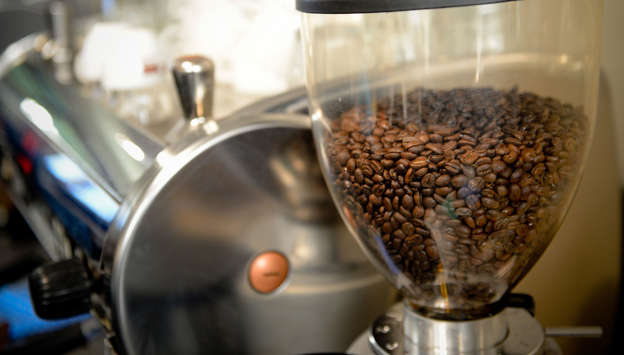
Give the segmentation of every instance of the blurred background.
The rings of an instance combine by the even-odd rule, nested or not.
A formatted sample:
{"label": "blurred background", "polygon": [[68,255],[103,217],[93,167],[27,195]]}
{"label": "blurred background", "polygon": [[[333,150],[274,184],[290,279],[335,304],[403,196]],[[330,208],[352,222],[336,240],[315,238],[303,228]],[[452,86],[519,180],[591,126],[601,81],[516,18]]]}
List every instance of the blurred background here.
{"label": "blurred background", "polygon": [[[222,117],[252,102],[303,85],[303,73],[299,35],[299,17],[294,8],[294,0],[246,0],[228,1],[206,0],[82,1],[74,0],[72,8],[83,14],[100,14],[78,24],[82,48],[73,64],[77,77],[94,96],[114,100],[119,114],[157,131],[168,125],[164,118],[176,113],[175,95],[168,68],[173,57],[190,52],[210,56],[216,64],[215,117]],[[536,317],[544,326],[597,325],[604,327],[604,336],[599,339],[558,339],[565,354],[605,353],[620,354],[624,352],[624,340],[618,336],[624,329],[621,289],[622,273],[622,237],[624,174],[624,50],[621,37],[624,32],[624,1],[605,0],[604,27],[598,118],[594,141],[582,182],[565,222],[542,258],[515,290],[531,294],[536,300]],[[97,339],[102,336],[97,330],[85,331],[90,325],[87,316],[58,322],[47,322],[37,319],[29,305],[24,278],[34,268],[46,262],[47,256],[26,224],[4,193],[0,190],[0,347],[12,343],[61,342],[64,338],[73,339],[77,331]],[[43,13],[48,1],[38,0],[0,0],[0,45],[2,49],[26,35],[47,28]],[[102,353],[102,345],[97,340],[88,347],[72,353]],[[144,70],[132,70],[135,64]]]}

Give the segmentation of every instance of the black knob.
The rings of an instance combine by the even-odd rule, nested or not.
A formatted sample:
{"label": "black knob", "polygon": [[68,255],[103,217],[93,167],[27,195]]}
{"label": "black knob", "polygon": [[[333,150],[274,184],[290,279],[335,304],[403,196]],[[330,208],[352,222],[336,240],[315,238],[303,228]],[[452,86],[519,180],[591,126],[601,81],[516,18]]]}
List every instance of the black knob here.
{"label": "black knob", "polygon": [[90,295],[92,283],[84,266],[80,260],[75,258],[60,261],[45,265],[36,269],[30,274],[28,279],[32,303],[36,314],[43,319],[59,319],[66,318],[89,312],[90,306]]}
{"label": "black knob", "polygon": [[523,308],[527,311],[533,316],[535,316],[535,302],[532,296],[528,294],[516,293],[511,293],[505,296],[505,301],[506,307]]}

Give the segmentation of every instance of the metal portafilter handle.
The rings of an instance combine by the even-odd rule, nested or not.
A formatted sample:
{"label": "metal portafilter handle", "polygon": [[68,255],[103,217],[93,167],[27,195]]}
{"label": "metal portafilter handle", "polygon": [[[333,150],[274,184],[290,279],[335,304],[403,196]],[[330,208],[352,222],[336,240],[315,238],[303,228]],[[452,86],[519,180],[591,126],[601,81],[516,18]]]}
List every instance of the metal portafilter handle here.
{"label": "metal portafilter handle", "polygon": [[175,62],[172,70],[179,97],[183,111],[185,119],[192,122],[196,120],[202,123],[208,117],[212,116],[214,84],[214,63],[208,58],[198,55],[180,56]]}

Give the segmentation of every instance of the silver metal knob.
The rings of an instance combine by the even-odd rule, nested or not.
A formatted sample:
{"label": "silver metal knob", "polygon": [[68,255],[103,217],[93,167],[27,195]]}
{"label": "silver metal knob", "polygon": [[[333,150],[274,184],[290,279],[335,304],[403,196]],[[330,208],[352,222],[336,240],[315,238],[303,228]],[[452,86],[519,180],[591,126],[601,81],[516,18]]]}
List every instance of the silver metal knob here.
{"label": "silver metal knob", "polygon": [[208,58],[197,55],[180,57],[175,62],[173,68],[173,74],[179,97],[185,118],[190,121],[199,118],[206,118],[212,116],[214,82],[214,63]]}

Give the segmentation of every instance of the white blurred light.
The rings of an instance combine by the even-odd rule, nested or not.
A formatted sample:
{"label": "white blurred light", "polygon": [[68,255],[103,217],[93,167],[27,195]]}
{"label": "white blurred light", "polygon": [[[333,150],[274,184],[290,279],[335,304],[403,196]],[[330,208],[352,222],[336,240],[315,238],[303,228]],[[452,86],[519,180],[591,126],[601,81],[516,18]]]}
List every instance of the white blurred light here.
{"label": "white blurred light", "polygon": [[128,155],[134,159],[139,162],[143,162],[145,155],[142,149],[128,138],[128,137],[121,133],[117,132],[115,135],[115,139],[116,139],[120,146]]}
{"label": "white blurred light", "polygon": [[560,63],[560,64],[564,64],[564,65],[568,63],[569,62],[569,58],[568,55],[564,54],[562,54],[559,59]]}
{"label": "white blurred light", "polygon": [[58,131],[54,124],[54,121],[51,115],[46,109],[30,98],[24,98],[20,104],[20,108],[23,114],[38,128],[44,132],[48,134],[55,135],[59,135]]}
{"label": "white blurred light", "polygon": [[174,157],[170,152],[165,149],[158,153],[155,159],[158,164],[162,167],[166,167],[167,166],[173,161]]}
{"label": "white blurred light", "polygon": [[203,127],[205,132],[208,134],[213,134],[219,131],[219,127],[216,121],[213,120],[209,120],[209,121],[205,123],[204,127]]}

